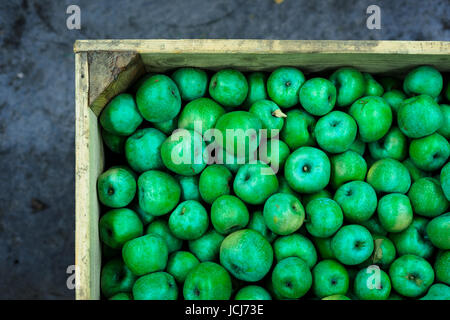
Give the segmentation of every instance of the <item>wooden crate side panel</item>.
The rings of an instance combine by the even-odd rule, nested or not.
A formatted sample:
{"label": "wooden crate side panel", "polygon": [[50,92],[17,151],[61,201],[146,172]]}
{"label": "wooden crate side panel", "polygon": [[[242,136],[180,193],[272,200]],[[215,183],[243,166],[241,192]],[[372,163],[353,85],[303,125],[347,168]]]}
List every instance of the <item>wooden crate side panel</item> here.
{"label": "wooden crate side panel", "polygon": [[149,40],[131,39],[125,39],[121,40],[77,40],[74,45],[74,52],[95,51],[106,51],[110,52],[127,51],[133,51],[141,53],[216,53],[269,54],[312,53],[339,53],[354,52],[363,53],[408,54],[439,54],[448,53],[450,46],[450,42],[446,41],[386,41],[370,40],[366,41],[356,40],[269,40],[247,39],[184,39],[177,40],[167,39],[153,39]]}
{"label": "wooden crate side panel", "polygon": [[386,54],[350,53],[329,54],[319,53],[270,54],[224,54],[220,53],[214,54],[204,54],[142,53],[142,59],[148,71],[162,72],[182,66],[188,66],[216,70],[232,67],[244,71],[258,71],[262,70],[269,71],[282,66],[294,66],[299,68],[306,73],[326,71],[331,71],[344,66],[349,66],[357,68],[363,72],[368,72],[376,74],[385,74],[389,73],[398,74],[403,74],[415,66],[423,65],[425,60],[427,65],[431,65],[442,71],[450,71],[450,60],[449,56],[439,55],[406,55]]}
{"label": "wooden crate side panel", "polygon": [[88,53],[89,75],[89,105],[95,114],[98,116],[105,105],[115,96],[123,92],[139,77],[146,71],[139,54],[135,52],[103,52],[95,51]]}
{"label": "wooden crate side panel", "polygon": [[104,163],[101,139],[97,117],[88,105],[89,81],[88,59],[86,53],[80,53],[75,55],[76,69],[76,135],[75,148],[76,154],[75,177],[76,213],[75,252],[76,276],[76,299],[100,299],[100,271],[101,263],[100,244],[98,232],[99,206],[96,189],[96,182],[98,175],[102,172]]}
{"label": "wooden crate side panel", "polygon": [[412,67],[426,63],[434,66],[443,71],[450,71],[450,42],[438,41],[344,41],[322,40],[201,40],[163,40],[85,40],[77,41],[74,47],[75,51],[134,51],[140,53],[143,61],[148,70],[159,71],[185,66],[193,66],[211,69],[218,69],[231,66],[244,70],[270,70],[278,66],[289,65],[301,67],[305,72],[314,72],[333,69],[343,66],[355,66],[366,72],[379,73],[393,72],[402,73]]}

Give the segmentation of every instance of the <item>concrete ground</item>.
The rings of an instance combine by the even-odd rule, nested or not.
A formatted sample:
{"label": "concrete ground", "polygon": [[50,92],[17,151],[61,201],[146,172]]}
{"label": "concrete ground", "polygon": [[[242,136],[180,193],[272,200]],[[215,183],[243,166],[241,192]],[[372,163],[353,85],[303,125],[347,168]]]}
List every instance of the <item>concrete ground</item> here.
{"label": "concrete ground", "polygon": [[[123,38],[254,38],[277,39],[349,39],[450,40],[450,6],[448,1],[414,1],[410,0],[382,1],[326,0],[322,1],[296,0],[220,0],[88,1],[67,0],[59,1],[37,0],[1,1],[0,8],[0,260],[0,299],[72,299],[75,293],[66,287],[66,268],[74,263],[74,67],[73,42],[77,39]],[[381,7],[382,30],[367,30],[366,25],[366,9],[372,3]],[[81,30],[68,30],[66,26],[66,7],[75,3],[81,7]]]}

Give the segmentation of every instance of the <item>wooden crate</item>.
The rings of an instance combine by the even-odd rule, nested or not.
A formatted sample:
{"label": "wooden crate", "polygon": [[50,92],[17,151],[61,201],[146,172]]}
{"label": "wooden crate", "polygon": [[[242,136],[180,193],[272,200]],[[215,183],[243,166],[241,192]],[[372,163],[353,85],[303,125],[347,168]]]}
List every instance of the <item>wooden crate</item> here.
{"label": "wooden crate", "polygon": [[76,299],[100,299],[100,277],[101,259],[98,227],[99,213],[99,206],[96,189],[96,181],[104,166],[103,149],[97,117],[110,99],[123,91],[147,70],[160,72],[178,67],[189,66],[215,70],[230,67],[245,71],[254,70],[271,70],[280,66],[296,66],[306,73],[335,69],[342,66],[353,66],[362,71],[373,73],[403,73],[416,66],[426,64],[431,65],[444,72],[450,72],[450,42],[370,41],[345,41],[247,40],[81,40],[75,42],[76,126],[76,170],[75,174],[76,192],[76,241],[75,258],[77,269],[77,279]]}

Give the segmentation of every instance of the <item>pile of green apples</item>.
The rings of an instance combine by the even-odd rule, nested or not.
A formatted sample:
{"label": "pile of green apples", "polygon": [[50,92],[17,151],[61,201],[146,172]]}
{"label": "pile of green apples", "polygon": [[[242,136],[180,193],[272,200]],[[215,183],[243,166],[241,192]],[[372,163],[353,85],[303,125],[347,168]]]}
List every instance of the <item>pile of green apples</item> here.
{"label": "pile of green apples", "polygon": [[[343,67],[328,75],[310,75],[309,79],[296,67],[280,67],[270,73],[256,72],[245,74],[231,68],[210,73],[196,68],[181,68],[170,74],[146,74],[126,92],[113,98],[100,115],[102,138],[114,161],[98,178],[97,190],[103,213],[99,223],[99,233],[102,244],[103,264],[101,275],[101,293],[108,299],[164,300],[177,299],[221,300],[318,299],[325,300],[450,299],[450,168],[448,161],[450,153],[450,88],[439,71],[432,66],[421,66],[409,71],[403,79],[389,76],[374,77],[350,67]],[[212,140],[207,138],[208,130],[220,131],[230,141],[217,141],[227,161],[210,161],[204,154]],[[250,144],[256,141],[258,149],[263,148],[259,133],[267,129],[266,156],[250,162]],[[225,131],[253,129],[258,134],[230,140]],[[191,161],[176,161],[180,157]]]}

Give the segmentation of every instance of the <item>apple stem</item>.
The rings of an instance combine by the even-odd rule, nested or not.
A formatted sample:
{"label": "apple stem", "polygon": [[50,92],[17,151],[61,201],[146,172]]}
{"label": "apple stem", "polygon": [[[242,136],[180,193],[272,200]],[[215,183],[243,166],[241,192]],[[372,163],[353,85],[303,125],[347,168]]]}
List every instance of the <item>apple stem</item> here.
{"label": "apple stem", "polygon": [[281,118],[287,118],[287,115],[282,112],[281,109],[276,109],[276,110],[272,112],[272,114],[274,117]]}

